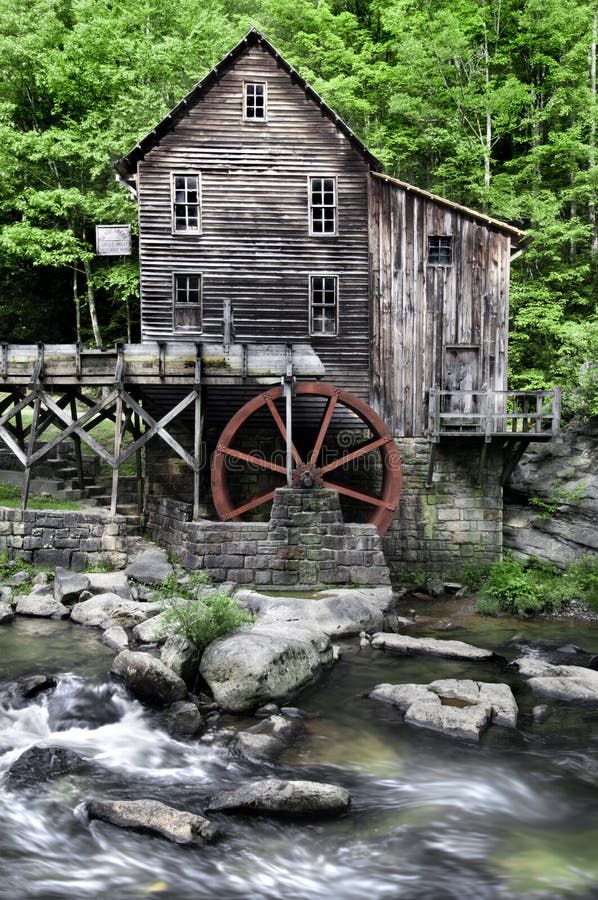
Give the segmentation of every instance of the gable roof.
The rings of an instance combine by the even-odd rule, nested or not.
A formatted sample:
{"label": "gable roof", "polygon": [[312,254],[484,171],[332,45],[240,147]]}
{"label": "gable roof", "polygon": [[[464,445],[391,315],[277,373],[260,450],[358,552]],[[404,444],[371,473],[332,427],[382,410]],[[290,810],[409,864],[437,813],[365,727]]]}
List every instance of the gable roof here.
{"label": "gable roof", "polygon": [[191,107],[197,104],[210,89],[234,64],[248,49],[258,45],[272,56],[277,63],[320,109],[321,111],[351,143],[367,162],[376,176],[398,187],[462,213],[506,233],[519,242],[526,236],[524,231],[481,213],[381,173],[382,165],[339,115],[335,113],[315,90],[281,55],[262,33],[253,27],[244,37],[145,137],[140,140],[130,152],[116,161],[115,168],[125,181],[135,174],[138,162],[159,143],[161,139],[173,129]]}
{"label": "gable roof", "polygon": [[252,28],[238,44],[199,82],[195,86],[131,151],[116,162],[115,167],[118,173],[125,178],[135,173],[137,164],[183,117],[188,109],[198,103],[206,92],[233,66],[236,60],[252,47],[258,45],[272,56],[277,63],[320,109],[347,138],[358,152],[364,157],[373,170],[381,170],[381,163],[349,127],[326,103],[322,98],[281,55],[271,43],[257,29]]}

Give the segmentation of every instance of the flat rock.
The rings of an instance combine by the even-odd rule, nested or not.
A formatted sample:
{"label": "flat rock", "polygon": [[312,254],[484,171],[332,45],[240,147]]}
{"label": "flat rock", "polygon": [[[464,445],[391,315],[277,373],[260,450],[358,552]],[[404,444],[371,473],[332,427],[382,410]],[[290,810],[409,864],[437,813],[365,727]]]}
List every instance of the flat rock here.
{"label": "flat rock", "polygon": [[123,681],[129,690],[140,700],[152,706],[162,707],[167,706],[177,701],[187,699],[187,689],[185,683],[160,660],[146,653],[125,650],[117,655],[112,664],[111,672]]}
{"label": "flat rock", "polygon": [[77,601],[81,593],[89,588],[90,580],[86,575],[72,572],[58,565],[55,570],[54,585],[54,595],[56,600],[61,603],[67,604],[71,604]]}
{"label": "flat rock", "polygon": [[418,638],[401,634],[375,633],[371,642],[372,647],[389,651],[400,654],[421,654],[442,657],[477,660],[493,658],[494,652],[457,640],[426,638]]}
{"label": "flat rock", "polygon": [[[405,713],[405,722],[445,733],[450,736],[478,741],[482,732],[490,722],[510,727],[516,727],[518,707],[508,685],[452,679],[441,679],[427,685],[417,684],[379,684],[368,694],[371,698],[396,706]],[[461,701],[461,705],[451,705],[449,701]]]}
{"label": "flat rock", "polygon": [[128,577],[140,582],[153,585],[162,584],[174,571],[173,566],[169,563],[166,551],[158,547],[149,547],[140,554],[135,561],[128,565],[125,571]]}
{"label": "flat rock", "polygon": [[40,585],[32,589],[31,593],[20,597],[16,606],[16,612],[20,615],[56,619],[67,618],[69,615],[69,609],[64,605],[56,600],[51,588],[47,585]]}
{"label": "flat rock", "polygon": [[246,590],[237,592],[235,596],[243,605],[256,615],[259,623],[294,622],[309,624],[332,637],[356,635],[363,630],[377,630],[383,627],[384,613],[394,602],[391,588],[383,587],[370,589],[344,589],[321,591],[317,599],[271,597],[257,592]]}
{"label": "flat rock", "polygon": [[233,712],[249,711],[272,701],[286,700],[315,679],[324,665],[332,661],[332,649],[329,637],[322,632],[304,624],[292,624],[286,623],[259,624],[241,629],[233,634],[216,640],[206,648],[201,658],[200,672],[212,691],[215,700],[221,708]]}
{"label": "flat rock", "polygon": [[131,627],[157,614],[161,608],[160,603],[151,603],[127,600],[114,593],[106,593],[97,595],[75,604],[71,610],[71,617],[73,621],[83,625],[99,627],[105,629],[117,623],[123,627]]}
{"label": "flat rock", "polygon": [[526,656],[516,659],[513,663],[521,674],[529,677],[528,685],[534,692],[559,699],[574,701],[598,701],[598,671],[580,666],[570,665],[554,665],[533,657]]}
{"label": "flat rock", "polygon": [[87,816],[123,828],[132,828],[151,832],[179,844],[195,844],[212,841],[219,835],[214,825],[205,817],[173,808],[155,800],[148,799],[117,801],[93,799],[86,802],[84,806]]}
{"label": "flat rock", "polygon": [[287,781],[275,779],[267,779],[248,784],[235,790],[220,793],[213,798],[208,807],[209,811],[227,811],[242,810],[286,815],[333,814],[346,811],[350,805],[350,796],[348,791],[339,786],[325,783],[299,780],[295,781]]}
{"label": "flat rock", "polygon": [[116,594],[124,599],[132,599],[131,589],[125,572],[121,571],[107,573],[86,573],[89,583],[87,590],[94,595],[99,594],[112,593]]}

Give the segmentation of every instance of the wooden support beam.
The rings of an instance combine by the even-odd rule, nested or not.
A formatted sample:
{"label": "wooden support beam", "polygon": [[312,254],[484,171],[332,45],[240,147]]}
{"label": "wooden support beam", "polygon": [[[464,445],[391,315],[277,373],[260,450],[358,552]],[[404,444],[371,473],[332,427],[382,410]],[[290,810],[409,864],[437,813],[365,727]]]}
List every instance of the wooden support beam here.
{"label": "wooden support beam", "polygon": [[501,483],[504,486],[520,460],[524,454],[532,439],[522,439],[522,440],[511,446],[510,451],[506,456],[503,468]]}
{"label": "wooden support beam", "polygon": [[114,435],[114,455],[115,463],[112,474],[111,507],[111,515],[115,516],[117,512],[118,489],[119,475],[119,466],[118,461],[120,457],[121,450],[122,434],[123,392],[119,389],[116,401],[116,425]]}
{"label": "wooden support beam", "polygon": [[95,416],[99,410],[114,403],[118,394],[115,389],[76,421],[72,420],[68,414],[46,394],[43,394],[43,400],[47,407],[54,412],[57,418],[67,426],[60,434],[35,453],[32,461],[34,462],[46,455],[59,443],[75,431],[93,451],[113,468],[116,460],[102,446],[85,431],[83,425]]}
{"label": "wooden support beam", "polygon": [[[77,474],[79,490],[84,491],[85,489],[85,482],[83,466],[81,443],[81,439],[78,434],[73,433],[72,437],[75,453],[75,457],[77,470]],[[76,401],[75,397],[72,394],[69,399],[71,416],[74,421],[77,417],[78,413]]]}
{"label": "wooden support beam", "polygon": [[36,392],[33,415],[29,437],[21,495],[21,510],[25,511],[29,494],[31,474],[32,461],[34,453],[41,402],[41,397],[40,392]]}
{"label": "wooden support beam", "polygon": [[200,389],[196,391],[194,414],[194,440],[193,455],[196,464],[193,473],[193,520],[196,521],[199,517],[200,485],[200,463],[201,445],[203,424],[202,417],[202,401]]}
{"label": "wooden support beam", "polygon": [[127,392],[123,392],[123,401],[132,408],[149,427],[145,433],[122,453],[116,462],[119,466],[130,457],[142,446],[155,436],[159,436],[167,444],[183,459],[193,471],[198,464],[191,455],[168,433],[165,427],[196,399],[197,391],[194,390],[158,421],[154,420],[152,416],[135,401]]}

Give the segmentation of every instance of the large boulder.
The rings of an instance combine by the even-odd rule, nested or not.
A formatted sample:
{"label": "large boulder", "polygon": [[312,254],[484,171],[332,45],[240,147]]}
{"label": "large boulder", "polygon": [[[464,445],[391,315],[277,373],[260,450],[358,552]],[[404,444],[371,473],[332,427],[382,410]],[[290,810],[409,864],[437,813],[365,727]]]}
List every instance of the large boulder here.
{"label": "large boulder", "polygon": [[244,810],[253,812],[292,815],[336,814],[346,811],[350,805],[350,796],[347,790],[339,786],[325,783],[301,780],[289,781],[274,779],[267,779],[254,782],[231,791],[221,792],[212,799],[208,807],[209,811],[226,811]]}
{"label": "large boulder", "polygon": [[[508,685],[478,682],[467,679],[443,679],[427,684],[379,684],[369,694],[370,698],[394,705],[404,712],[404,722],[441,732],[449,736],[477,741],[489,722],[512,727],[516,726],[518,707]],[[459,705],[453,705],[456,700]]]}
{"label": "large boulder", "polygon": [[399,654],[421,654],[442,657],[475,660],[488,659],[494,656],[493,651],[477,647],[457,640],[426,638],[418,638],[406,635],[389,633],[378,633],[373,636],[371,643],[372,647],[389,651]]}
{"label": "large boulder", "polygon": [[128,565],[125,571],[128,577],[145,584],[155,585],[162,584],[174,571],[173,567],[168,560],[168,555],[164,549],[157,547],[149,547],[140,554],[132,563]]}
{"label": "large boulder", "polygon": [[122,828],[131,828],[151,832],[178,844],[196,844],[214,840],[218,835],[218,831],[206,817],[179,810],[152,799],[118,801],[94,799],[86,802],[85,809],[87,816],[91,819],[97,819]]}
{"label": "large boulder", "polygon": [[11,604],[7,602],[0,600],[0,624],[7,624],[11,622],[15,617],[15,612]]}
{"label": "large boulder", "polygon": [[69,609],[64,605],[55,599],[52,589],[48,584],[35,586],[30,593],[20,597],[16,606],[16,612],[21,615],[36,617],[58,619],[69,617]]}
{"label": "large boulder", "polygon": [[271,701],[278,701],[292,696],[316,678],[324,665],[332,661],[332,649],[329,637],[322,632],[307,625],[280,623],[250,626],[215,641],[205,650],[200,663],[200,672],[212,691],[215,700],[222,709],[233,712],[250,711]]}
{"label": "large boulder", "polygon": [[195,688],[199,673],[200,654],[198,648],[181,635],[170,634],[161,648],[160,657],[163,663],[185,681],[191,691]]}
{"label": "large boulder", "polygon": [[7,777],[10,782],[17,783],[21,786],[34,786],[43,781],[47,781],[63,775],[81,771],[88,763],[77,753],[69,749],[58,747],[43,747],[33,746],[26,749],[10,766],[7,773]]}
{"label": "large boulder", "polygon": [[185,683],[160,660],[146,653],[124,650],[116,656],[113,662],[111,672],[123,681],[129,690],[140,700],[152,706],[162,707],[169,706],[177,701],[186,700],[188,692]]}
{"label": "large boulder", "polygon": [[358,634],[363,630],[369,631],[382,629],[384,621],[384,614],[393,604],[392,589],[387,587],[368,589],[339,589],[322,591],[316,599],[270,597],[253,591],[245,590],[237,592],[236,597],[247,608],[256,615],[259,622],[265,624],[277,622],[297,622],[309,624],[332,637],[347,636]]}
{"label": "large boulder", "polygon": [[75,604],[71,610],[71,617],[73,621],[83,625],[99,627],[105,630],[114,625],[119,625],[123,627],[131,627],[157,614],[161,608],[159,603],[142,602],[125,599],[114,593],[107,593],[94,596]]}

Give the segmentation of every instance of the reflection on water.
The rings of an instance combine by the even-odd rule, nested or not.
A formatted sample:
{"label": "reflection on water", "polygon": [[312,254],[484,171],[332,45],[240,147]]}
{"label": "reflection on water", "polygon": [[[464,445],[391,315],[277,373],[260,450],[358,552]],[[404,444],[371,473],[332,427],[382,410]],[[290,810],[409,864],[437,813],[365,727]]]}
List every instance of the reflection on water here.
{"label": "reflection on water", "polygon": [[[212,816],[225,835],[216,845],[190,849],[157,838],[86,821],[79,807],[90,796],[121,798],[151,797],[194,812],[202,812],[213,793],[265,775],[263,768],[229,757],[217,740],[177,741],[162,732],[153,716],[107,678],[111,657],[93,632],[60,623],[21,621],[0,632],[1,678],[42,671],[60,675],[58,687],[23,709],[0,708],[1,772],[30,745],[60,746],[78,752],[89,765],[81,771],[28,786],[0,783],[2,896],[14,898],[141,898],[155,895],[167,898],[260,898],[405,900],[535,898],[589,898],[596,897],[598,820],[598,709],[555,704],[545,721],[535,722],[530,712],[537,700],[505,662],[520,652],[507,644],[515,637],[553,638],[598,652],[597,627],[529,624],[459,619],[449,636],[499,648],[506,661],[475,663],[359,652],[357,640],[346,643],[345,657],[298,701],[309,714],[302,735],[268,774],[333,781],[350,789],[353,802],[350,813],[334,821],[282,822],[264,817]],[[363,694],[379,682],[424,682],[449,677],[510,682],[522,711],[518,731],[491,726],[477,746],[403,725],[400,715],[389,706],[366,699]],[[443,636],[424,621],[416,633]]]}

